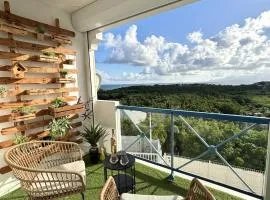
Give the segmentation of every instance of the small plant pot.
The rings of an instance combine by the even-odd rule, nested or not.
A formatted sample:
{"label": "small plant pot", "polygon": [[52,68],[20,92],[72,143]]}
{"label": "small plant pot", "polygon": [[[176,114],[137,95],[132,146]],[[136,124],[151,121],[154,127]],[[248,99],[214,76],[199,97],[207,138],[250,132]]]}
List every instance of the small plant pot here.
{"label": "small plant pot", "polygon": [[44,34],[42,33],[37,33],[37,39],[40,40],[44,40]]}
{"label": "small plant pot", "polygon": [[91,147],[89,150],[90,163],[94,164],[98,163],[99,159],[99,152],[98,147]]}
{"label": "small plant pot", "polygon": [[67,74],[61,74],[60,72],[60,78],[66,78]]}
{"label": "small plant pot", "polygon": [[52,141],[54,139],[50,136],[46,136],[41,139],[47,141]]}
{"label": "small plant pot", "polygon": [[74,60],[70,59],[68,59],[64,61],[64,64],[73,65],[74,64]]}

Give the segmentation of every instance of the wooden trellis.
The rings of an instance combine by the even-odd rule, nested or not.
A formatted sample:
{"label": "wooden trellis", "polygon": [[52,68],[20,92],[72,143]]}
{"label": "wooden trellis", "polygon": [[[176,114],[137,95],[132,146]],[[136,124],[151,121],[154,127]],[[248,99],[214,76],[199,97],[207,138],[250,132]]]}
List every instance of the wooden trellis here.
{"label": "wooden trellis", "polygon": [[[84,107],[82,104],[68,105],[62,108],[56,109],[51,109],[50,104],[55,98],[49,97],[42,97],[42,95],[48,95],[55,94],[61,99],[67,102],[72,102],[77,101],[77,96],[70,96],[70,92],[78,92],[78,87],[69,87],[68,83],[75,83],[76,79],[61,75],[61,70],[65,70],[66,75],[77,74],[77,69],[65,69],[66,64],[72,65],[74,60],[67,56],[72,55],[75,59],[76,51],[65,47],[72,44],[71,37],[75,37],[75,33],[69,30],[60,28],[59,18],[55,20],[55,26],[22,17],[11,13],[10,9],[9,2],[5,0],[4,5],[5,10],[0,12],[0,32],[7,33],[7,38],[0,36],[0,46],[8,47],[10,51],[0,51],[0,59],[10,60],[10,64],[0,66],[0,72],[9,72],[11,76],[0,77],[0,85],[6,85],[10,88],[5,96],[1,97],[0,110],[12,109],[24,106],[32,106],[34,107],[43,106],[43,108],[34,114],[23,116],[19,116],[12,113],[3,115],[0,115],[0,123],[12,122],[12,126],[1,128],[0,132],[3,136],[7,136],[17,134],[24,135],[31,130],[31,134],[26,135],[31,139],[41,139],[47,136],[49,132],[46,128],[53,118],[69,116],[71,120],[78,119],[80,113],[84,111]],[[79,132],[74,129],[82,126],[82,122],[72,122],[70,127],[74,128],[63,139],[80,143],[83,140],[79,137]],[[4,141],[0,142],[0,149],[6,148],[15,144],[12,138]],[[44,77],[28,77],[27,73],[36,74],[44,74]],[[21,41],[26,38],[36,41],[42,41],[42,44],[31,42]],[[32,89],[22,89],[21,85],[26,85],[31,83]],[[7,167],[0,168],[0,173],[5,173],[9,171]],[[31,55],[19,52],[21,50],[31,51]],[[15,97],[15,99],[7,101],[6,98]],[[34,131],[42,127],[44,131]],[[32,99],[30,100],[24,100],[23,96]],[[47,52],[54,53],[51,55],[44,54]],[[46,74],[50,74],[51,78],[47,78]],[[13,40],[13,35],[18,37]],[[44,86],[43,89],[40,85]],[[35,88],[35,85],[39,87]],[[33,99],[30,97],[36,97]]]}

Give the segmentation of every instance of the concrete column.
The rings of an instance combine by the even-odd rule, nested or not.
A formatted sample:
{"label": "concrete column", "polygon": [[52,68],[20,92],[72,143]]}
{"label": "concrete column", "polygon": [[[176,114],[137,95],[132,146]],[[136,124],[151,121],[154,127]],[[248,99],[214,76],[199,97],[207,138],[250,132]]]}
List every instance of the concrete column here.
{"label": "concrete column", "polygon": [[89,82],[87,83],[90,97],[93,101],[97,100],[97,91],[95,85],[96,87],[96,69],[95,56],[95,52],[98,48],[98,44],[102,39],[102,34],[101,32],[91,31],[87,33],[88,45],[88,65],[87,70],[88,78]]}
{"label": "concrete column", "polygon": [[101,143],[106,149],[107,153],[111,153],[111,149],[110,146],[111,144],[110,139],[112,135],[112,129],[114,129],[116,137],[117,145],[117,151],[121,150],[122,149],[121,140],[121,121],[120,110],[116,108],[119,104],[119,102],[117,101],[97,100],[98,101],[94,101],[94,106],[95,124],[99,124],[103,127],[107,129],[108,134],[106,138],[105,137]]}
{"label": "concrete column", "polygon": [[270,123],[268,126],[268,142],[267,155],[266,166],[264,182],[264,199],[266,200],[270,199]]}

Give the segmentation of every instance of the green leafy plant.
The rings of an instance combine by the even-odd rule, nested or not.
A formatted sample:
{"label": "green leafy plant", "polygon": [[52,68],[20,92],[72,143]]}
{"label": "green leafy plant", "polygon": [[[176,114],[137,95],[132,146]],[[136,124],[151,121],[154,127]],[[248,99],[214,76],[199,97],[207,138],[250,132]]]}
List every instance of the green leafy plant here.
{"label": "green leafy plant", "polygon": [[92,147],[96,147],[97,146],[97,142],[101,139],[100,138],[107,136],[105,135],[108,135],[107,130],[102,127],[98,124],[96,126],[92,124],[88,129],[88,127],[84,127],[84,131],[81,134],[81,135],[87,142],[91,144]]}
{"label": "green leafy plant", "polygon": [[68,74],[68,70],[66,69],[60,69],[60,73],[62,76],[66,76]]}
{"label": "green leafy plant", "polygon": [[24,135],[21,135],[17,136],[16,134],[14,143],[18,145],[19,144],[24,143],[29,141],[29,138],[28,137]]}
{"label": "green leafy plant", "polygon": [[51,103],[51,106],[55,108],[59,108],[67,105],[67,102],[66,102],[59,98],[54,99]]}
{"label": "green leafy plant", "polygon": [[67,117],[62,117],[64,118],[54,119],[53,120],[53,121],[49,123],[49,127],[48,125],[49,131],[49,136],[50,136],[54,139],[59,136],[62,137],[64,137],[67,133],[70,128],[71,128],[70,123],[70,119]]}
{"label": "green leafy plant", "polygon": [[32,114],[36,112],[38,110],[34,107],[28,106],[21,106],[23,107],[19,107],[12,110],[12,113],[18,113],[23,115]]}
{"label": "green leafy plant", "polygon": [[6,91],[7,93],[7,89],[3,86],[1,86],[0,89],[0,94],[2,97],[5,93]]}
{"label": "green leafy plant", "polygon": [[43,55],[51,57],[56,57],[56,53],[55,52],[45,51],[44,50]]}
{"label": "green leafy plant", "polygon": [[38,33],[43,34],[46,32],[46,28],[44,26],[40,25],[36,27],[38,28],[36,29]]}

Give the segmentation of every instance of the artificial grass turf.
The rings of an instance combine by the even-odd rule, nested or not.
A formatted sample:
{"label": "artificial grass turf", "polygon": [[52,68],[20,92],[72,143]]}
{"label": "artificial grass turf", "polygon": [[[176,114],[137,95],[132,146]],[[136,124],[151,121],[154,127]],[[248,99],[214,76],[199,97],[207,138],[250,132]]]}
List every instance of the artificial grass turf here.
{"label": "artificial grass turf", "polygon": [[[165,178],[169,175],[166,173],[149,167],[142,164],[136,163],[136,194],[163,195],[171,195],[175,194],[179,195],[184,196],[186,195],[189,187],[190,181],[177,177],[175,177],[175,181],[173,183],[169,183]],[[86,165],[87,184],[86,189],[86,200],[99,200],[99,196],[102,188],[104,184],[104,177],[103,166],[101,163],[94,165],[89,164],[87,159],[85,159]],[[27,199],[26,194],[20,189],[17,190],[6,195],[0,198],[2,200],[22,200]],[[242,199],[227,194],[216,190],[210,189],[210,190],[216,198],[218,200],[240,200]],[[78,194],[67,197],[60,199],[80,200],[82,195]]]}

